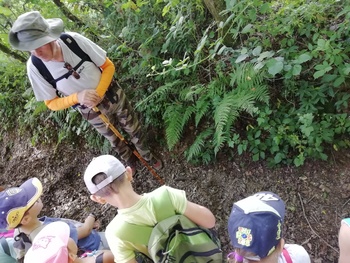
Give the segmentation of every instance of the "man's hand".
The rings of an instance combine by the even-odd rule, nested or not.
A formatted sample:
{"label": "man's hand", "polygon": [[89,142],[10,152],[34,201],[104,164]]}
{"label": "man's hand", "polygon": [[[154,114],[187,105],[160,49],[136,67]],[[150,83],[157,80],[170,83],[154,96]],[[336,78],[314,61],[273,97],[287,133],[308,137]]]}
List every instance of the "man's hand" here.
{"label": "man's hand", "polygon": [[90,108],[94,107],[102,100],[101,98],[94,89],[88,89],[90,90],[85,90],[78,92],[77,96],[79,104],[83,105]]}

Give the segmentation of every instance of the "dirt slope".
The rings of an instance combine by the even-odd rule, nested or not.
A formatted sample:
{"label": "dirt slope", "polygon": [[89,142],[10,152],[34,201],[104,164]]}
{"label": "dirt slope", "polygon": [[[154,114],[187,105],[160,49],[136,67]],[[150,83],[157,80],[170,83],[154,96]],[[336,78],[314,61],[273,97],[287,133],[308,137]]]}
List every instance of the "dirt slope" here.
{"label": "dirt slope", "polygon": [[[350,175],[347,152],[337,153],[329,162],[310,162],[301,168],[289,167],[283,167],[276,169],[269,169],[262,163],[251,163],[237,159],[232,161],[222,157],[216,164],[207,166],[194,166],[187,163],[182,156],[174,152],[170,153],[163,150],[161,154],[165,163],[165,167],[160,173],[168,185],[186,190],[188,199],[201,204],[210,208],[217,217],[217,226],[225,252],[231,250],[226,230],[226,224],[233,202],[261,190],[267,190],[277,192],[286,202],[287,206],[286,223],[284,227],[284,232],[287,242],[302,244],[312,256],[312,262],[337,262],[338,253],[337,234],[341,218],[349,216],[350,206]],[[11,186],[17,186],[30,177],[37,177],[44,183],[44,193],[43,197],[44,207],[42,215],[71,218],[82,221],[90,211],[98,215],[104,227],[116,213],[115,209],[107,205],[103,206],[95,204],[90,200],[84,185],[82,175],[90,160],[99,153],[88,150],[83,147],[76,149],[69,145],[60,145],[54,153],[54,147],[44,146],[31,147],[29,140],[17,136],[3,138],[0,142],[0,185]],[[144,171],[136,177],[134,183],[136,190],[140,193],[152,190],[159,186],[158,181],[148,172]]]}

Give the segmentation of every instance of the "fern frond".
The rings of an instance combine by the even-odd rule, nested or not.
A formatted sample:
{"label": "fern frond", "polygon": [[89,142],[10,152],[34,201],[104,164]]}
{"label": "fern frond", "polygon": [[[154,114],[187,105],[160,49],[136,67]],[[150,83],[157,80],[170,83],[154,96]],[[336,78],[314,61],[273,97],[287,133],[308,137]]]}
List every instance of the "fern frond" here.
{"label": "fern frond", "polygon": [[137,108],[144,104],[150,103],[153,100],[158,97],[166,98],[164,97],[174,89],[177,89],[177,85],[178,86],[184,83],[183,82],[182,80],[175,80],[175,81],[168,83],[164,84],[166,85],[161,86],[158,88],[147,97],[136,104],[135,108]]}
{"label": "fern frond", "polygon": [[195,110],[196,109],[192,106],[187,107],[181,104],[175,104],[177,105],[172,105],[167,108],[165,113],[164,116],[166,127],[166,137],[169,150],[170,149],[172,149],[178,142],[180,138],[183,131],[185,125]]}
{"label": "fern frond", "polygon": [[230,86],[234,87],[235,86],[246,85],[248,89],[249,88],[253,88],[254,86],[259,85],[262,83],[264,77],[263,72],[255,70],[252,64],[244,63],[242,63],[237,65],[237,66],[231,74],[230,72],[230,78],[231,76],[230,82]]}
{"label": "fern frond", "polygon": [[214,154],[216,155],[223,146],[227,141],[229,138],[228,134],[225,132],[221,131],[218,133],[215,132],[213,140],[214,148]]}
{"label": "fern frond", "polygon": [[201,84],[198,84],[182,91],[181,92],[179,98],[185,101],[193,101],[197,100],[198,96],[199,96],[204,92],[205,88],[205,86]]}
{"label": "fern frond", "polygon": [[195,111],[196,110],[194,106],[188,106],[185,111],[183,115],[182,124],[182,130],[183,128],[186,124],[190,118],[191,116]]}
{"label": "fern frond", "polygon": [[166,127],[166,136],[168,147],[171,150],[176,144],[179,140],[182,132],[182,119],[183,113],[182,111],[183,107],[173,106],[169,106],[166,110],[164,116]]}
{"label": "fern frond", "polygon": [[185,154],[186,154],[186,158],[188,162],[189,161],[193,158],[199,156],[203,149],[208,138],[213,134],[213,130],[212,128],[208,128],[200,133],[196,138],[194,142],[187,150]]}
{"label": "fern frond", "polygon": [[197,101],[195,106],[196,110],[195,119],[195,124],[197,127],[199,123],[202,118],[208,111],[210,104],[210,99],[206,96],[202,96]]}

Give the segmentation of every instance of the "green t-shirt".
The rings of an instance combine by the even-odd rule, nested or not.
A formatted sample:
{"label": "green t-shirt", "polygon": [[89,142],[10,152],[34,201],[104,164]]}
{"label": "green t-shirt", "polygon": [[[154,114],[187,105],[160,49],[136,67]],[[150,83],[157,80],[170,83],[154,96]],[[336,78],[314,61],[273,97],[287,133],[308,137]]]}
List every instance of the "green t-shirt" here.
{"label": "green t-shirt", "polygon": [[125,221],[132,224],[154,226],[157,222],[155,211],[152,199],[160,195],[164,191],[168,191],[170,199],[173,205],[173,208],[177,214],[184,214],[187,206],[187,200],[185,192],[183,190],[175,189],[167,186],[163,186],[149,193],[145,193],[141,199],[136,204],[129,208],[122,209],[118,209],[118,214],[108,225],[105,232],[108,243],[115,258],[115,262],[122,263],[128,262],[130,259],[135,258],[135,251],[138,251],[148,256],[149,254],[146,246],[138,244],[134,244],[120,239],[115,234],[115,228],[123,221]]}

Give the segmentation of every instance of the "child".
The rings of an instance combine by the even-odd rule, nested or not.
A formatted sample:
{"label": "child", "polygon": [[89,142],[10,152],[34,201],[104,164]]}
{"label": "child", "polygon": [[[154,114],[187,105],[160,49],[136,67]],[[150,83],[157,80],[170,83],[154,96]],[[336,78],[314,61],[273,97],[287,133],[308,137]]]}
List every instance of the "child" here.
{"label": "child", "polygon": [[[0,229],[0,262],[3,263],[16,263],[16,254],[13,247],[14,240],[13,237],[13,232],[8,231],[4,229]],[[0,192],[5,190],[4,186],[0,186]]]}
{"label": "child", "polygon": [[345,263],[349,262],[350,256],[350,218],[346,218],[341,221],[341,227],[340,227],[338,240],[339,246],[339,263]]}
{"label": "child", "polygon": [[282,236],[282,226],[285,214],[285,205],[279,196],[271,192],[260,192],[234,203],[228,222],[228,230],[232,245],[235,249],[235,252],[229,254],[228,261],[233,263],[246,262],[283,263],[310,263],[310,258],[306,251],[302,246],[294,244],[286,244]]}
{"label": "child", "polygon": [[108,251],[101,252],[82,259],[77,257],[78,247],[72,238],[70,238],[70,228],[64,221],[56,221],[45,226],[36,236],[31,247],[25,256],[24,263],[91,263],[113,263],[114,261],[112,253]]}
{"label": "child", "polygon": [[66,219],[44,217],[38,218],[43,206],[40,198],[42,194],[42,183],[36,178],[31,178],[25,182],[19,187],[10,188],[4,191],[0,192],[0,228],[6,228],[11,229],[15,228],[14,236],[16,241],[14,245],[17,256],[17,260],[23,260],[24,255],[31,245],[31,242],[44,225],[56,221],[63,220],[67,222],[71,228],[71,236],[78,245],[79,249],[91,251],[99,249],[108,249],[108,245],[104,241],[104,233],[99,233],[92,229],[96,219],[90,214],[81,227],[77,227],[72,220]]}
{"label": "child", "polygon": [[146,245],[137,244],[123,240],[115,233],[122,222],[126,221],[132,224],[154,226],[157,222],[153,204],[155,196],[167,190],[173,205],[173,210],[178,214],[182,214],[198,225],[207,228],[213,228],[215,225],[215,217],[209,209],[191,202],[187,200],[186,195],[184,191],[165,186],[160,187],[152,192],[141,195],[137,194],[134,190],[131,183],[132,179],[132,172],[130,167],[125,167],[116,157],[109,155],[103,155],[93,159],[86,169],[84,176],[85,183],[89,191],[92,195],[89,197],[94,201],[102,204],[109,203],[118,209],[118,214],[109,224],[106,229],[106,237],[115,258],[115,262],[121,263],[128,262],[136,262],[135,256],[135,252],[140,252],[149,257]]}

